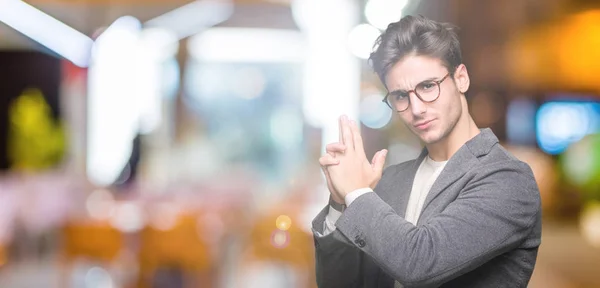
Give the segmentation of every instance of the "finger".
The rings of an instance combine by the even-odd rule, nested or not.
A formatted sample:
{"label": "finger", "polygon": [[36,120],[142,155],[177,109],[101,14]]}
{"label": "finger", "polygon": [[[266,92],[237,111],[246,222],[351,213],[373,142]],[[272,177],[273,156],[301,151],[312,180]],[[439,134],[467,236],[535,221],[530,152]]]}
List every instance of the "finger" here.
{"label": "finger", "polygon": [[[338,143],[329,143],[331,144],[327,144],[326,149],[327,153],[331,155],[330,151],[331,152],[336,153],[341,153],[345,151],[346,150],[346,146],[344,144]],[[335,156],[335,153],[334,155],[331,156]]]}
{"label": "finger", "polygon": [[361,138],[360,130],[357,124],[354,120],[351,120],[349,125],[351,129],[353,137],[353,141],[354,145],[356,151],[360,151],[364,152],[363,143],[362,136]]}
{"label": "finger", "polygon": [[321,169],[329,185],[330,177],[328,170],[326,166],[321,166]]}
{"label": "finger", "polygon": [[327,182],[329,182],[330,177],[328,171],[327,167],[323,166],[321,166],[321,169],[325,177]]}
{"label": "finger", "polygon": [[319,158],[319,162],[322,167],[330,166],[339,164],[339,160],[332,157],[332,156],[328,154]]}
{"label": "finger", "polygon": [[342,127],[344,143],[349,150],[354,151],[355,149],[353,137],[352,132],[346,115],[342,116]]}
{"label": "finger", "polygon": [[372,162],[372,166],[375,172],[380,175],[382,173],[386,158],[388,151],[385,149],[382,150],[377,152],[374,156]]}
{"label": "finger", "polygon": [[335,159],[336,158],[336,154],[338,153],[327,151],[327,155],[328,154],[333,158]]}
{"label": "finger", "polygon": [[327,167],[323,167],[323,165],[321,168],[325,176],[326,181],[328,188],[331,192],[333,188],[331,181],[331,178],[328,170]]}
{"label": "finger", "polygon": [[371,166],[374,168],[377,162],[378,158],[379,156],[380,158],[381,151],[377,151],[374,155],[371,161]]}

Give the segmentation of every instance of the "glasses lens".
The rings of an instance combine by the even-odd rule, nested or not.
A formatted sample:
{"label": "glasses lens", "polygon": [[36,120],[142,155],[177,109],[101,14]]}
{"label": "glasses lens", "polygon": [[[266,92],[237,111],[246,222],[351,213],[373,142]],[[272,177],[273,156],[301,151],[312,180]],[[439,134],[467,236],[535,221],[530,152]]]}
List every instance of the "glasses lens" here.
{"label": "glasses lens", "polygon": [[434,82],[424,82],[419,84],[416,88],[416,93],[421,97],[423,101],[430,102],[436,100],[440,93],[440,88],[438,84]]}
{"label": "glasses lens", "polygon": [[393,109],[397,110],[398,111],[403,111],[407,109],[409,105],[409,97],[393,93],[388,95],[387,100],[388,105]]}

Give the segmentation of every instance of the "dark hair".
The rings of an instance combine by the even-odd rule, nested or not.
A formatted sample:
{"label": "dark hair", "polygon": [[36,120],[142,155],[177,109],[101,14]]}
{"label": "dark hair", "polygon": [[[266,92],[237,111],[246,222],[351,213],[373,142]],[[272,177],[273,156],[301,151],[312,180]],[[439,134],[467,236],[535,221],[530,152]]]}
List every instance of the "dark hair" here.
{"label": "dark hair", "polygon": [[402,18],[400,21],[390,24],[386,30],[381,34],[375,43],[375,50],[370,56],[369,61],[374,70],[378,75],[385,86],[385,78],[390,69],[407,55],[418,55],[434,57],[442,60],[443,64],[451,74],[462,62],[460,44],[457,33],[458,28],[450,23],[442,23],[431,20],[421,15],[417,16],[408,15]]}

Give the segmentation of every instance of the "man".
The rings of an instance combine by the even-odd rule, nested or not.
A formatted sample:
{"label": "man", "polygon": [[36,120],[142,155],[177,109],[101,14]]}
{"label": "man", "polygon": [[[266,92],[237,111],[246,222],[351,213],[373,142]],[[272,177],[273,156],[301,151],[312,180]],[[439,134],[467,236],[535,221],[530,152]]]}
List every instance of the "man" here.
{"label": "man", "polygon": [[340,142],[329,144],[325,155],[319,159],[325,174],[330,194],[330,204],[312,221],[315,237],[317,284],[322,287],[526,287],[533,272],[541,235],[540,195],[530,167],[507,152],[490,129],[478,129],[469,113],[465,93],[469,87],[469,76],[461,58],[460,45],[454,27],[446,23],[440,23],[421,17],[406,16],[398,22],[391,24],[378,40],[378,46],[370,58],[373,67],[389,92],[384,100],[397,112],[403,122],[426,145],[418,159],[387,167],[382,173],[387,151],[383,150],[376,153],[371,163],[366,158],[358,126],[343,115],[340,119]]}

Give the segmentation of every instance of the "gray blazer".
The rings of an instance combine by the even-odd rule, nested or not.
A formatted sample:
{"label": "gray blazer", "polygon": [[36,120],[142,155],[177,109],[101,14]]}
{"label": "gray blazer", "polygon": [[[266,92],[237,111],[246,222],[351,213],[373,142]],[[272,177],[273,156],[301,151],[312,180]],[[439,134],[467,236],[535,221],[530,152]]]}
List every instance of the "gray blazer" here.
{"label": "gray blazer", "polygon": [[336,223],[337,230],[323,237],[316,236],[316,232],[322,233],[324,221],[328,211],[327,206],[317,215],[312,224],[315,244],[317,283],[319,287],[369,287],[389,288],[394,287],[394,278],[407,287],[526,287],[533,272],[541,236],[540,195],[530,167],[507,152],[490,129],[486,128],[460,148],[448,162],[432,187],[425,201],[421,215],[416,226],[405,220],[404,216],[416,170],[427,153],[426,148],[417,159],[409,161],[386,168],[380,181],[374,191],[358,198],[343,213]]}

